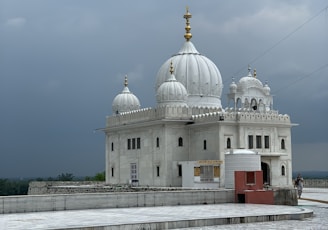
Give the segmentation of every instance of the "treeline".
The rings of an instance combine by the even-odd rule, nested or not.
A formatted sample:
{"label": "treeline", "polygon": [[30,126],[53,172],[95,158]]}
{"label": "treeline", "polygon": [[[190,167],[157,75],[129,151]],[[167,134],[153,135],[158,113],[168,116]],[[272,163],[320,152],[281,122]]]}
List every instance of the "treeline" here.
{"label": "treeline", "polygon": [[299,171],[297,172],[293,172],[293,178],[296,178],[298,175],[299,174],[305,179],[328,179],[328,171]]}
{"label": "treeline", "polygon": [[20,180],[0,179],[0,196],[17,195],[26,195],[28,191],[29,182],[31,181],[27,180]]}
{"label": "treeline", "polygon": [[88,181],[105,181],[105,171],[98,173],[94,176],[80,177],[76,177],[71,173],[63,173],[53,178],[54,177],[42,178],[43,177],[24,179],[1,179],[0,177],[0,196],[19,195],[27,195],[28,191],[29,182],[34,181]]}

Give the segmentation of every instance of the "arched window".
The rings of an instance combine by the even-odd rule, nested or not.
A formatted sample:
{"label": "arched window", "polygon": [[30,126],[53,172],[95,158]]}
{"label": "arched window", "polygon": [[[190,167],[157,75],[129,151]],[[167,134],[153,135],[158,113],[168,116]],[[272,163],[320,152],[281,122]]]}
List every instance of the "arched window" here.
{"label": "arched window", "polygon": [[242,107],[242,103],[240,98],[237,98],[236,103],[236,108],[238,109]]}
{"label": "arched window", "polygon": [[283,138],[281,141],[281,149],[285,149],[285,140]]}
{"label": "arched window", "polygon": [[262,99],[260,99],[258,103],[258,110],[263,111],[265,111],[265,106]]}
{"label": "arched window", "polygon": [[258,107],[256,99],[253,98],[251,101],[251,109],[256,110],[258,109]]}
{"label": "arched window", "polygon": [[281,168],[281,175],[284,176],[286,175],[286,170],[284,165],[282,165]]}
{"label": "arched window", "polygon": [[226,148],[229,149],[231,148],[231,140],[232,139],[228,138],[227,139],[226,147],[227,146]]}
{"label": "arched window", "polygon": [[203,145],[203,149],[206,150],[207,148],[207,144],[206,140],[204,140]]}
{"label": "arched window", "polygon": [[112,141],[111,146],[111,151],[114,151],[114,143]]}
{"label": "arched window", "polygon": [[178,141],[178,145],[179,147],[183,146],[183,138],[181,137],[179,137]]}
{"label": "arched window", "polygon": [[157,136],[156,141],[156,146],[158,149],[159,145],[159,138]]}

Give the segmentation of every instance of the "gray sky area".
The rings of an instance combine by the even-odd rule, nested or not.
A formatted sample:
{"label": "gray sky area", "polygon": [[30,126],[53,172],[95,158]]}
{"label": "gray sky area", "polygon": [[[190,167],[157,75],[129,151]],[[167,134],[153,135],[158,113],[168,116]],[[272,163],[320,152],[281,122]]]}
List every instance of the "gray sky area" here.
{"label": "gray sky area", "polygon": [[237,80],[247,74],[247,64],[257,69],[258,80],[268,83],[274,96],[274,108],[283,114],[290,114],[292,122],[300,125],[292,128],[293,156],[293,170],[328,170],[328,89],[328,2],[324,0],[249,0],[213,1],[179,0],[106,1],[64,0],[0,0],[0,178],[6,177],[53,176],[67,172],[79,176],[93,175],[105,169],[105,140],[103,132],[94,132],[95,129],[104,127],[106,116],[112,114],[111,107],[113,98],[122,91],[125,73],[129,79],[129,88],[140,100],[142,107],[155,107],[155,80],[158,69],[170,56],[178,52],[184,42],[185,8],[188,4],[191,14],[192,40],[197,50],[212,60],[220,70],[224,85],[222,100],[223,108],[227,107],[226,95],[233,76]]}

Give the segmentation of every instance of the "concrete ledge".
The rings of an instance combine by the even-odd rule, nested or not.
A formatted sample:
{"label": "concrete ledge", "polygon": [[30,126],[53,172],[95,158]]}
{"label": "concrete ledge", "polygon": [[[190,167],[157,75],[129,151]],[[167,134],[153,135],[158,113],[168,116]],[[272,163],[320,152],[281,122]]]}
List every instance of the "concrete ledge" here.
{"label": "concrete ledge", "polygon": [[147,229],[169,229],[186,228],[199,227],[212,226],[234,224],[248,223],[261,222],[275,221],[290,220],[302,220],[313,216],[313,211],[311,210],[304,209],[299,213],[284,214],[262,215],[251,216],[229,217],[201,219],[180,220],[174,221],[153,222],[145,223],[126,224],[118,225],[96,226],[83,227],[77,228],[70,228],[70,230],[86,230],[91,228],[99,230],[112,230]]}
{"label": "concrete ledge", "polygon": [[313,216],[313,211],[299,207],[292,206],[245,204],[231,204],[196,205],[180,206],[146,207],[132,208],[95,209],[72,211],[46,212],[4,215],[0,215],[0,226],[3,229],[8,229],[8,227],[20,229],[34,229],[36,225],[40,229],[59,229],[82,230],[92,229],[101,230],[158,229],[169,229],[199,227],[233,224],[249,223],[286,220],[301,220],[305,218]]}
{"label": "concrete ledge", "polygon": [[133,192],[111,193],[95,193],[75,194],[41,195],[14,196],[0,197],[0,214],[32,212],[53,211],[73,210],[92,209],[117,208],[140,207],[166,206],[185,205],[209,204],[230,203],[234,201],[234,190],[189,190],[185,191],[172,191]]}

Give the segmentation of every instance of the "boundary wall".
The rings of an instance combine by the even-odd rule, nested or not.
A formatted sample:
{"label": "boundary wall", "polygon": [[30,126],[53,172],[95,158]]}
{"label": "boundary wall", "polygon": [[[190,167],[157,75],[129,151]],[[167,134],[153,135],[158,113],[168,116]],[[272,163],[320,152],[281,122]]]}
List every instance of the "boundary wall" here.
{"label": "boundary wall", "polygon": [[304,187],[311,188],[328,188],[328,179],[304,179]]}
{"label": "boundary wall", "polygon": [[234,203],[234,190],[189,190],[187,191],[157,191],[145,192],[95,193],[73,194],[36,195],[16,196],[4,196],[0,197],[0,214],[16,213],[33,212],[52,211],[75,210],[90,209],[115,208],[141,207],[162,206],[190,205],[203,204]]}

